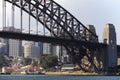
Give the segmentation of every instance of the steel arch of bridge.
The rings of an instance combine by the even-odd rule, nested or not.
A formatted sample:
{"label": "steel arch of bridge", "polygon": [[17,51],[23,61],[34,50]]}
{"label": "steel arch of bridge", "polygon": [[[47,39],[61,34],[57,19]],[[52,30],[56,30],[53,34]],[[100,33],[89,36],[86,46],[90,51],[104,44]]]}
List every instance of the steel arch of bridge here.
{"label": "steel arch of bridge", "polygon": [[17,6],[32,16],[36,19],[48,29],[55,37],[67,39],[72,39],[84,41],[88,41],[88,37],[87,33],[89,33],[89,36],[93,37],[92,38],[97,40],[98,38],[96,34],[89,30],[78,20],[71,14],[66,10],[58,4],[52,0],[4,0],[7,1]]}
{"label": "steel arch of bridge", "polygon": [[[59,39],[63,39],[80,41],[89,42],[93,42],[98,40],[98,36],[94,33],[86,28],[82,23],[66,10],[61,6],[54,1],[52,0],[4,0],[7,1],[18,7],[22,10],[26,12],[33,17],[39,22],[47,28],[53,36]],[[70,52],[73,57],[77,59],[82,58],[77,62],[80,62],[82,65],[81,60],[84,56],[87,56],[88,60],[91,63],[90,68],[91,66],[91,65],[96,69],[97,69],[96,65],[94,63],[92,57],[94,57],[86,53],[86,49],[84,49],[83,48],[83,47],[82,43],[81,46],[77,47],[76,48],[74,44],[74,47],[65,46],[68,51]],[[84,70],[85,70],[83,66],[80,65],[81,69]],[[84,53],[80,54],[79,52],[81,51],[82,52]],[[77,50],[78,52],[76,52]],[[79,53],[79,55],[77,54]],[[83,49],[83,52],[82,50]]]}

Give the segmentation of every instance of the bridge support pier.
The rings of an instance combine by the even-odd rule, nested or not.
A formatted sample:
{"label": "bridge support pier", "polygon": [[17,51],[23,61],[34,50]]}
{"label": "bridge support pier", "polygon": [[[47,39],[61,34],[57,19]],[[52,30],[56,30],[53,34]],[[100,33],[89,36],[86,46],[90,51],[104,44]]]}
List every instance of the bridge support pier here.
{"label": "bridge support pier", "polygon": [[105,29],[104,27],[103,38],[103,42],[106,44],[108,44],[107,48],[104,50],[104,63],[103,61],[104,70],[107,70],[107,72],[109,68],[113,68],[113,67],[117,66],[117,52],[116,39],[116,35],[115,28],[113,24],[106,24]]}

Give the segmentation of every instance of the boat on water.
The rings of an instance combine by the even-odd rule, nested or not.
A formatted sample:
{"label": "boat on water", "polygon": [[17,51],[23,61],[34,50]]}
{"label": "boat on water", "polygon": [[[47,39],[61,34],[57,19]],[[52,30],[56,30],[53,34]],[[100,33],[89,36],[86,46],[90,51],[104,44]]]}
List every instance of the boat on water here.
{"label": "boat on water", "polygon": [[26,70],[22,72],[19,74],[30,75],[44,75],[46,74],[40,71],[34,71]]}
{"label": "boat on water", "polygon": [[30,71],[27,72],[26,70],[26,74],[29,75],[44,75],[46,74],[39,71],[29,72]]}
{"label": "boat on water", "polygon": [[0,72],[0,75],[10,75],[12,73],[4,73]]}

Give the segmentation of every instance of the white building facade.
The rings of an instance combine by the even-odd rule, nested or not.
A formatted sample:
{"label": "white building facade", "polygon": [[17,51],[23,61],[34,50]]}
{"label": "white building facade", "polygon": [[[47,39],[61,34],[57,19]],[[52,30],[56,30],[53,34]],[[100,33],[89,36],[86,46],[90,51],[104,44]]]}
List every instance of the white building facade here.
{"label": "white building facade", "polygon": [[24,48],[24,57],[27,58],[27,57],[32,58],[40,58],[40,47],[38,46],[36,46],[32,43],[25,43]]}

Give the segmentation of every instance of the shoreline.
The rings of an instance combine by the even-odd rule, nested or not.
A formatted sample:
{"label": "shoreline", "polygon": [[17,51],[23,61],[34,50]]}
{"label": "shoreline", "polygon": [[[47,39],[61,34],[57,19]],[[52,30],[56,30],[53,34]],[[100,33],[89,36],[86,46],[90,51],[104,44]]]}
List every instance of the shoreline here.
{"label": "shoreline", "polygon": [[83,73],[79,71],[75,72],[45,72],[45,75],[62,75],[75,76],[103,76],[101,74],[95,73]]}
{"label": "shoreline", "polygon": [[68,71],[64,72],[66,71],[62,72],[64,71],[60,72],[54,72],[50,71],[52,72],[48,71],[50,72],[42,72],[42,74],[0,74],[1,75],[30,75],[28,76],[33,75],[31,76],[36,75],[42,75],[55,76],[120,76],[120,75],[108,74],[104,75],[106,74],[93,73],[86,73],[79,71],[74,71],[70,72],[72,71]]}

